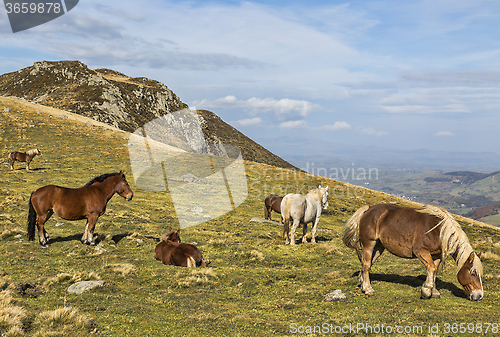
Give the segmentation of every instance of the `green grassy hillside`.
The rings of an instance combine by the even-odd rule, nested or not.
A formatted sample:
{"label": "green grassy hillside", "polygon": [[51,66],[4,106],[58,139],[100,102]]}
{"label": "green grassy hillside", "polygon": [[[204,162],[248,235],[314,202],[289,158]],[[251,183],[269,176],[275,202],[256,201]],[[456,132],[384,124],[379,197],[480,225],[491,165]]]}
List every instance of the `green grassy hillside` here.
{"label": "green grassy hillside", "polygon": [[[474,303],[467,300],[455,277],[454,261],[449,260],[445,269],[439,273],[437,285],[441,292],[442,299],[424,301],[419,298],[425,272],[421,262],[396,258],[386,252],[372,269],[372,285],[377,293],[367,299],[358,288],[356,273],[360,268],[356,255],[342,244],[341,233],[347,219],[362,205],[386,202],[409,203],[391,196],[315,176],[252,162],[245,162],[249,195],[243,204],[228,214],[182,231],[183,242],[194,242],[211,262],[210,267],[194,269],[166,266],[154,259],[154,248],[161,233],[179,227],[172,202],[167,193],[144,191],[136,188],[131,172],[125,133],[44,112],[18,101],[0,98],[0,149],[4,159],[0,165],[0,334],[8,336],[79,336],[91,334],[107,336],[291,336],[309,326],[336,327],[368,325],[375,327],[399,326],[409,329],[407,335],[430,335],[428,327],[438,324],[439,332],[431,335],[443,335],[446,323],[499,323],[500,297],[500,235],[497,229],[458,218],[474,248],[484,253],[484,300]],[[51,236],[51,247],[44,249],[36,242],[27,242],[26,229],[29,195],[36,188],[49,184],[78,188],[99,174],[124,170],[134,193],[133,201],[128,202],[118,196],[111,198],[105,215],[101,216],[96,227],[98,246],[90,247],[80,243],[85,221],[68,222],[53,215],[46,227]],[[252,222],[251,218],[264,216],[263,199],[268,194],[306,190],[319,184],[328,185],[332,188],[329,210],[320,218],[317,244],[284,245],[281,227],[275,224]],[[20,163],[12,172],[7,163],[8,152],[25,149],[40,147],[44,156],[35,158],[31,165],[33,172],[26,172]],[[77,280],[104,280],[105,285],[79,295],[67,294],[66,289]],[[340,288],[348,299],[340,302],[324,302],[324,295]]]}

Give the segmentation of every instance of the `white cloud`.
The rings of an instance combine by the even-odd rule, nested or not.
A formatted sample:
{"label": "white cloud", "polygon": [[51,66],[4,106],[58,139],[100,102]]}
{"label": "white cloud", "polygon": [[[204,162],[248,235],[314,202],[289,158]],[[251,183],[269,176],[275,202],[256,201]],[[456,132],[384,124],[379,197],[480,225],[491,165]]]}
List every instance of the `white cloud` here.
{"label": "white cloud", "polygon": [[330,124],[324,125],[320,127],[312,128],[313,129],[324,130],[333,131],[344,130],[348,130],[352,128],[353,127],[349,124],[345,122],[340,122],[338,121],[333,124],[334,125]]}
{"label": "white cloud", "polygon": [[260,117],[254,117],[256,118],[244,119],[230,122],[230,124],[238,126],[247,126],[261,124],[262,121]]}
{"label": "white cloud", "polygon": [[287,115],[292,113],[297,114],[302,117],[309,115],[312,111],[316,111],[322,109],[320,105],[304,100],[297,100],[286,98],[278,100],[271,98],[265,98],[263,99],[254,97],[247,100],[239,100],[234,96],[228,96],[211,101],[205,100],[193,102],[198,108],[211,109],[242,109],[251,114],[270,113],[279,116]]}
{"label": "white cloud", "polygon": [[434,132],[434,136],[439,137],[443,137],[443,136],[447,137],[451,136],[455,136],[456,134],[449,131],[440,131],[435,133]]}
{"label": "white cloud", "polygon": [[389,134],[388,132],[382,131],[377,131],[372,127],[365,128],[361,127],[357,129],[360,132],[370,136],[377,136],[375,137],[385,136]]}
{"label": "white cloud", "polygon": [[303,120],[298,120],[294,121],[290,121],[284,122],[279,125],[280,128],[284,129],[303,128],[306,126],[306,122]]}
{"label": "white cloud", "polygon": [[453,104],[437,106],[412,105],[392,106],[381,106],[384,110],[390,113],[411,114],[421,114],[444,113],[469,113],[470,109],[466,105],[456,103],[458,104]]}
{"label": "white cloud", "polygon": [[464,84],[480,85],[489,84],[500,84],[500,72],[496,71],[472,70],[468,70],[466,71],[433,71],[405,72],[400,74],[400,78],[407,81],[424,82],[426,83],[450,86],[461,86]]}

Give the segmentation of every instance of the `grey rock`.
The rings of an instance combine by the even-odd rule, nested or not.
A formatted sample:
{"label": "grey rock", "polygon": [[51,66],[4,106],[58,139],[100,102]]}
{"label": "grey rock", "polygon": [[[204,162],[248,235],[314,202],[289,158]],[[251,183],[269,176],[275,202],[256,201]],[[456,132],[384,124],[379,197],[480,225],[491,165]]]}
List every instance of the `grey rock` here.
{"label": "grey rock", "polygon": [[103,286],[105,283],[105,281],[100,280],[98,281],[83,281],[77,282],[73,284],[67,289],[68,293],[71,293],[79,295],[83,293],[83,292],[94,288],[99,286]]}
{"label": "grey rock", "polygon": [[339,289],[337,289],[332,292],[325,295],[324,296],[326,302],[337,301],[341,301],[346,299],[346,295],[342,293],[343,292]]}

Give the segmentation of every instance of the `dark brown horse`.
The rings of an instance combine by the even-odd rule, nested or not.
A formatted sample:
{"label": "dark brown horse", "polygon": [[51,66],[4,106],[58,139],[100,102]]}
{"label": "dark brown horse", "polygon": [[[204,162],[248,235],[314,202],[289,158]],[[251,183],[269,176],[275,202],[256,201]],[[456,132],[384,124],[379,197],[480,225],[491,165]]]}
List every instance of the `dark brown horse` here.
{"label": "dark brown horse", "polygon": [[16,152],[11,152],[8,157],[9,164],[11,169],[13,170],[14,168],[14,162],[17,161],[22,162],[26,162],[26,170],[29,171],[29,165],[33,158],[34,157],[38,155],[38,156],[42,156],[42,152],[38,149],[32,149],[30,150],[29,150],[25,153],[14,151]]}
{"label": "dark brown horse", "polygon": [[372,265],[385,249],[399,257],[411,259],[418,258],[425,266],[427,270],[427,278],[421,289],[421,297],[425,299],[431,298],[439,298],[440,294],[436,288],[435,281],[438,268],[441,262],[451,255],[457,263],[457,279],[464,288],[469,299],[473,301],[481,300],[483,296],[482,277],[482,265],[479,257],[473,250],[466,235],[459,225],[447,211],[432,205],[428,205],[421,209],[416,209],[388,204],[380,204],[373,206],[362,206],[350,219],[344,229],[343,242],[349,247],[355,249],[362,266],[361,271],[358,278],[361,284],[361,290],[367,295],[372,295],[374,291],[370,284],[369,271]]}
{"label": "dark brown horse", "polygon": [[[272,195],[267,196],[264,201],[265,209],[265,219],[267,220],[271,220],[271,213],[273,210],[277,213],[281,215],[281,202],[283,198],[283,197],[276,195],[272,194]],[[280,218],[280,224],[281,222],[281,216]]]}
{"label": "dark brown horse", "polygon": [[107,203],[114,194],[117,193],[128,201],[132,199],[133,193],[126,180],[123,172],[100,175],[93,179],[84,186],[80,188],[68,188],[52,185],[48,185],[40,188],[33,192],[29,201],[28,230],[28,240],[34,240],[35,236],[35,225],[37,225],[40,244],[47,248],[49,237],[44,227],[45,222],[55,213],[60,217],[66,220],[78,220],[87,219],[87,223],[82,237],[81,242],[87,244],[94,245],[93,236],[94,229],[99,216],[105,213]]}
{"label": "dark brown horse", "polygon": [[201,251],[194,245],[182,243],[179,236],[180,230],[176,231],[169,231],[161,236],[162,241],[155,247],[155,259],[161,261],[166,265],[170,265],[186,267],[198,267],[202,266],[206,267],[210,262],[209,260],[203,259]]}

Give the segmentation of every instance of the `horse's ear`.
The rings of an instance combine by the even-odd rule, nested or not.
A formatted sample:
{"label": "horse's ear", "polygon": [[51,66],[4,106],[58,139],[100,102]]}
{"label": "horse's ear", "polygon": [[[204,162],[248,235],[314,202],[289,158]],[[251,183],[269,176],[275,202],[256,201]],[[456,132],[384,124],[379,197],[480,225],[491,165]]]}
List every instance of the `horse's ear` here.
{"label": "horse's ear", "polygon": [[319,185],[318,188],[321,188],[321,185]]}
{"label": "horse's ear", "polygon": [[474,262],[475,254],[476,253],[472,252],[471,253],[467,261],[467,262],[472,264]]}
{"label": "horse's ear", "polygon": [[478,257],[479,258],[481,258],[482,254],[482,252],[478,252],[480,253],[476,254]]}
{"label": "horse's ear", "polygon": [[180,229],[178,229],[177,234],[180,234]]}
{"label": "horse's ear", "polygon": [[329,185],[327,185],[326,188],[327,192],[329,188]]}

